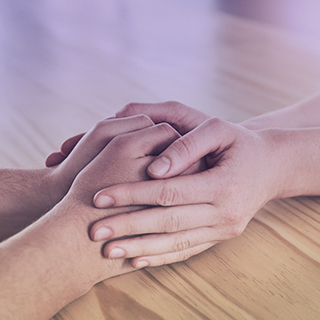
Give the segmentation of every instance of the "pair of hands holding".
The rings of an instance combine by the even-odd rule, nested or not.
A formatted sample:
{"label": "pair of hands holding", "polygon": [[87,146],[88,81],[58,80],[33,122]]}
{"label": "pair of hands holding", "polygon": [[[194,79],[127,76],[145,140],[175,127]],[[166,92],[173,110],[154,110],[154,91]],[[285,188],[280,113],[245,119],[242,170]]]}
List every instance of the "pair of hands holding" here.
{"label": "pair of hands holding", "polygon": [[[272,153],[267,132],[249,130],[242,126],[233,124],[214,118],[175,102],[169,102],[160,104],[130,104],[117,114],[115,119],[105,120],[101,122],[87,134],[73,137],[62,144],[61,151],[48,156],[46,164],[50,167],[59,164],[55,169],[55,177],[59,177],[59,189],[66,193],[74,179],[78,191],[83,189],[83,193],[76,192],[88,206],[92,204],[92,198],[87,198],[89,185],[94,185],[91,191],[95,194],[93,202],[100,212],[95,223],[90,227],[90,236],[93,241],[107,241],[103,251],[105,256],[111,259],[131,258],[131,265],[135,268],[161,265],[184,260],[207,249],[220,242],[240,235],[256,212],[269,200],[278,196],[277,177],[279,171]],[[113,179],[103,173],[108,166],[113,166],[114,174],[117,178]],[[122,208],[122,214],[118,212],[110,217],[110,208]],[[103,151],[108,148],[113,150],[102,157]],[[109,208],[109,213],[104,215],[104,208]],[[127,162],[130,157],[135,162]],[[100,161],[94,160],[99,155]]]}

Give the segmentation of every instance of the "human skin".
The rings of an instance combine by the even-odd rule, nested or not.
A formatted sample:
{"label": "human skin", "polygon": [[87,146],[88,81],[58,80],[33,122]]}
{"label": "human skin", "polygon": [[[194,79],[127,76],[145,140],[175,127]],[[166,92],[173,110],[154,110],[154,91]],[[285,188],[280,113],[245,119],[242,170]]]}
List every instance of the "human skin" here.
{"label": "human skin", "polygon": [[[96,241],[110,240],[104,249],[105,256],[110,258],[123,257],[132,257],[131,263],[134,267],[155,266],[183,260],[217,243],[239,235],[253,216],[268,200],[278,197],[286,197],[304,194],[309,195],[319,194],[318,175],[317,168],[319,164],[318,129],[296,130],[291,129],[314,127],[320,126],[320,94],[286,108],[257,117],[236,125],[212,118],[198,111],[176,102],[153,104],[131,103],[115,115],[122,118],[136,114],[147,114],[155,123],[168,122],[184,136],[172,144],[163,154],[165,159],[152,164],[148,170],[149,176],[160,181],[120,185],[99,192],[95,197],[94,202],[98,208],[137,204],[157,205],[159,207],[109,218],[98,222],[90,229],[90,237]],[[208,171],[186,177],[175,177],[202,156],[207,160]],[[144,234],[146,235],[123,240],[110,241],[119,236]]]}
{"label": "human skin", "polygon": [[[175,142],[156,159],[148,169],[149,175],[158,181],[119,185],[99,192],[95,197],[95,205],[99,208],[141,204],[161,206],[137,212],[125,216],[121,215],[100,221],[91,227],[90,236],[96,241],[110,240],[104,249],[105,256],[110,258],[131,257],[131,262],[134,267],[155,266],[183,260],[194,254],[191,252],[200,246],[208,247],[241,234],[252,217],[269,199],[305,195],[320,195],[320,179],[318,170],[320,161],[319,142],[319,129],[311,127],[320,126],[320,100],[318,95],[291,107],[246,121],[239,126],[216,119],[206,120],[203,114],[174,102],[165,103],[160,105],[140,104],[131,104],[117,114],[117,118],[140,113],[148,114],[155,122],[167,121],[177,128],[188,133]],[[204,172],[184,177],[175,177],[200,157],[206,158],[209,169]],[[146,235],[123,240],[110,241],[117,236],[145,234]],[[166,157],[164,162],[160,157]],[[281,127],[289,129],[275,129]]]}
{"label": "human skin", "polygon": [[[93,195],[100,189],[117,183],[132,182],[148,179],[146,171],[148,164],[171,143],[179,137],[178,133],[165,123],[155,126],[143,116],[139,116],[144,120],[139,124],[147,128],[116,136],[101,150],[94,149],[99,153],[73,179],[72,185],[68,192],[59,203],[35,222],[20,232],[4,241],[0,244],[0,319],[48,319],[70,302],[84,294],[96,283],[105,279],[134,270],[126,259],[105,259],[101,254],[101,243],[92,242],[88,236],[88,229],[92,222],[113,215],[125,212],[126,208],[115,208],[104,210],[100,210],[93,207],[92,202]],[[98,141],[102,143],[105,139],[100,140],[99,130],[95,130],[86,136],[87,142]],[[93,152],[79,146],[78,156],[82,155],[82,160],[89,159]],[[60,170],[65,174],[70,171],[64,169],[73,164],[69,158],[65,162],[65,168],[61,165]],[[99,126],[109,132],[115,121]],[[77,163],[75,158],[75,165],[81,167],[85,162]],[[58,167],[50,169],[52,174]],[[115,127],[119,127],[119,121],[116,121]],[[19,171],[19,175],[23,177],[23,171]],[[65,181],[60,177],[59,181]],[[13,205],[7,207],[12,209]]]}
{"label": "human skin", "polygon": [[[0,210],[0,241],[4,240],[20,231],[30,224],[35,221],[51,209],[65,196],[77,174],[100,153],[103,148],[117,135],[151,126],[153,125],[152,120],[146,116],[139,115],[126,118],[127,119],[104,119],[96,123],[86,135],[80,135],[82,139],[72,149],[68,149],[69,154],[68,158],[59,165],[53,168],[46,168],[33,170],[15,169],[4,169],[0,170],[0,201],[1,205]],[[66,143],[64,148],[68,148],[68,143]]]}
{"label": "human skin", "polygon": [[[285,108],[281,109],[254,117],[239,123],[249,129],[258,130],[269,128],[299,128],[318,127],[320,124],[320,114],[319,110],[320,100],[320,92],[314,95]],[[151,117],[155,123],[166,122],[172,126],[182,135],[192,130],[203,122],[211,117],[199,111],[174,101],[150,104],[142,103],[130,103],[115,115],[119,118],[141,114],[145,114]],[[48,156],[46,166],[51,167],[60,163],[66,158],[80,140],[84,134],[80,134],[70,138],[63,143],[59,152],[52,153]]]}

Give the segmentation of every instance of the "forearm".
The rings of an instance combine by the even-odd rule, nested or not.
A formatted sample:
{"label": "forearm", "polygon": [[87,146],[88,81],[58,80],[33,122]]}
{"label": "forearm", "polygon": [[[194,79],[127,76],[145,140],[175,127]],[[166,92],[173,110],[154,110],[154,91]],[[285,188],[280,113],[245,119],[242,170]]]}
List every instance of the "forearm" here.
{"label": "forearm", "polygon": [[109,260],[101,258],[101,245],[90,240],[87,234],[89,221],[99,217],[94,214],[94,209],[73,205],[74,201],[69,201],[69,204],[64,201],[54,208],[51,212],[44,216],[25,230],[0,244],[0,319],[48,319],[70,302],[83,295],[98,281],[129,271],[131,267],[126,268],[123,260]]}
{"label": "forearm", "polygon": [[320,93],[297,103],[291,106],[255,117],[240,123],[249,129],[260,130],[258,129],[273,128],[301,128],[316,127],[320,127]]}
{"label": "forearm", "polygon": [[49,210],[61,199],[61,195],[58,190],[54,190],[50,174],[52,169],[27,170],[19,169],[2,169],[0,172],[0,230],[0,241],[5,239],[20,231],[27,226],[36,220]]}
{"label": "forearm", "polygon": [[[273,189],[277,192],[276,197],[282,198],[303,195],[320,195],[320,129],[314,128],[309,129],[285,130],[272,129],[264,130],[268,137],[268,146],[271,157],[273,160],[273,164],[269,169],[277,181],[273,184],[278,188]],[[266,168],[261,168],[261,170],[266,170]]]}

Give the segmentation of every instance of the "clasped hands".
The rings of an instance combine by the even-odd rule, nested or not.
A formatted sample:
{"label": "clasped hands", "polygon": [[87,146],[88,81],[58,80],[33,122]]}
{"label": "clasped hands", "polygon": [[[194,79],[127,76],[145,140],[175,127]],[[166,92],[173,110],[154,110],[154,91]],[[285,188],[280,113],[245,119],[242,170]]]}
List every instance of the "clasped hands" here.
{"label": "clasped hands", "polygon": [[[130,104],[116,114],[116,118],[101,122],[89,134],[72,137],[62,144],[61,151],[50,155],[47,159],[47,167],[59,164],[56,168],[63,173],[63,186],[70,185],[74,176],[80,171],[81,182],[78,187],[83,189],[83,200],[89,205],[93,202],[96,208],[101,210],[89,232],[91,240],[102,243],[104,256],[109,259],[130,258],[132,267],[139,268],[150,266],[157,266],[184,260],[207,249],[220,242],[240,235],[254,215],[267,201],[281,195],[281,184],[279,180],[280,169],[273,148],[273,137],[268,130],[255,131],[214,118],[175,102],[168,102],[159,104]],[[122,150],[125,159],[134,149],[133,144],[140,139],[144,139],[149,134],[149,141],[159,140],[149,149],[140,140],[139,147],[143,147],[142,156],[149,155],[143,163],[136,175],[134,165],[130,170],[130,180],[126,177],[127,167],[122,178],[120,164],[118,166],[117,180],[109,182],[110,187],[103,189],[105,182],[101,180],[103,170],[113,162],[123,158],[118,156],[114,159],[111,152],[107,153],[107,158],[98,164],[94,170],[90,167],[89,173],[85,178],[86,170],[85,165],[93,160],[110,141],[114,150]],[[123,212],[112,215],[104,216],[104,208],[123,208]],[[90,181],[95,181],[94,199],[84,197],[91,192],[85,192],[90,186]],[[132,131],[130,140],[112,137],[128,131]],[[160,142],[159,130],[166,130],[167,138]],[[104,139],[92,139],[99,133]],[[167,123],[156,126],[152,123]],[[122,129],[124,123],[130,125]],[[108,136],[111,127],[113,134]]]}

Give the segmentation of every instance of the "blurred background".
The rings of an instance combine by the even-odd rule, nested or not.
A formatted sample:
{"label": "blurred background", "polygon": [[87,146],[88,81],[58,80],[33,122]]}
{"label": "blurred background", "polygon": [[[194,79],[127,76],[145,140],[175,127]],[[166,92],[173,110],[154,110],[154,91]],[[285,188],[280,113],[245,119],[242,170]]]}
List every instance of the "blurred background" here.
{"label": "blurred background", "polygon": [[289,31],[294,32],[315,48],[319,49],[320,39],[320,2],[316,0],[264,0],[260,1],[254,0],[216,0],[215,3],[217,9],[227,13],[269,24],[282,28]]}
{"label": "blurred background", "polygon": [[[0,158],[0,164],[14,166],[42,164],[44,156],[59,147],[62,141],[72,135],[85,131],[101,118],[110,116],[129,102],[156,102],[168,100],[176,100],[214,116],[236,122],[295,102],[317,91],[319,86],[320,68],[318,61],[320,39],[318,14],[320,5],[316,0],[271,0],[265,1],[245,0],[29,0],[0,0],[0,144],[4,150]],[[16,159],[14,153],[26,147],[24,160]]]}

